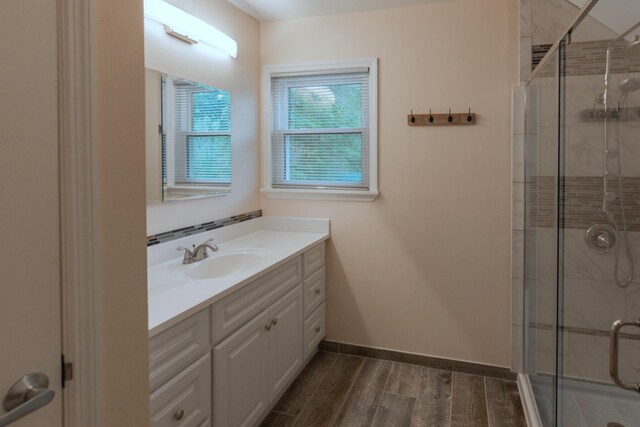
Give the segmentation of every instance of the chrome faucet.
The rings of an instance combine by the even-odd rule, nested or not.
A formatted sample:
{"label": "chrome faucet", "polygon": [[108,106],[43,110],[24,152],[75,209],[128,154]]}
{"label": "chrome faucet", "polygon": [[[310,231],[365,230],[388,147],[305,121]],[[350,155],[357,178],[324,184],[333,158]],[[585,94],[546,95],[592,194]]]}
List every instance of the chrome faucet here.
{"label": "chrome faucet", "polygon": [[176,249],[180,251],[184,251],[184,255],[183,259],[182,264],[189,264],[200,261],[209,257],[208,251],[217,252],[219,248],[211,242],[215,239],[208,239],[203,243],[197,246],[192,244],[192,251],[188,248],[182,247]]}

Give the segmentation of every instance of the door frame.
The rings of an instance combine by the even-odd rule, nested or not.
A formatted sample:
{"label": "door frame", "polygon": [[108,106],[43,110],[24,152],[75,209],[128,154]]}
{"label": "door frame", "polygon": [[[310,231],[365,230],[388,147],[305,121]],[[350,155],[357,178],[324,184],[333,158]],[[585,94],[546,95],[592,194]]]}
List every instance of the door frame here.
{"label": "door frame", "polygon": [[94,237],[95,212],[93,191],[94,187],[93,133],[94,65],[92,52],[95,45],[94,25],[95,21],[95,0],[57,0],[58,62],[58,77],[60,206],[62,349],[66,361],[73,363],[73,380],[67,382],[62,392],[63,404],[63,426],[69,427],[100,426],[99,405],[98,345],[100,341],[99,331],[98,304],[99,289],[96,272]]}

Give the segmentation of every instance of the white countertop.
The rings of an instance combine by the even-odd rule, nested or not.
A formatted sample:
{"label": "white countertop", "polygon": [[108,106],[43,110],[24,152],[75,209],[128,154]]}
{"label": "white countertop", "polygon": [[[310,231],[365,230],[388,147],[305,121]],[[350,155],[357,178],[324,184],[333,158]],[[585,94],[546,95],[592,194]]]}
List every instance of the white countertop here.
{"label": "white countertop", "polygon": [[[239,224],[212,231],[169,242],[149,248],[148,289],[148,317],[149,337],[154,336],[242,287],[299,255],[313,246],[329,238],[329,221],[325,219],[317,219],[272,218],[264,217]],[[213,236],[220,250],[211,255],[211,259],[232,251],[251,250],[259,250],[264,256],[255,267],[219,278],[197,280],[189,279],[184,276],[185,269],[195,266],[198,262],[187,266],[181,264],[182,256],[174,250],[179,246],[187,246],[192,242],[201,242]]]}

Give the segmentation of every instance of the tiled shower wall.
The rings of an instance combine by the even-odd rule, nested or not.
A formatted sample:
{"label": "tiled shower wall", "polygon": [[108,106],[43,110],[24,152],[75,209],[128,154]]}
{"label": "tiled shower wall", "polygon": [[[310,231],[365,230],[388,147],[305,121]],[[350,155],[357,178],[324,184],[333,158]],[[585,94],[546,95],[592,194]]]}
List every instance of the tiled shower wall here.
{"label": "tiled shower wall", "polygon": [[[565,215],[562,233],[564,285],[563,324],[563,367],[565,376],[610,383],[608,372],[608,330],[613,320],[623,317],[640,317],[640,280],[636,280],[625,290],[613,282],[614,254],[601,255],[586,247],[584,236],[586,228],[599,220],[595,212],[602,201],[602,121],[585,121],[585,115],[593,106],[595,97],[602,92],[604,40],[611,39],[612,32],[588,17],[580,27],[567,54],[566,105],[565,139],[566,159],[564,170]],[[524,89],[520,86],[513,90],[513,269],[513,319],[512,366],[514,370],[524,371],[522,345],[524,332],[522,303],[526,289],[535,291],[528,299],[529,309],[534,311],[535,325],[529,325],[535,330],[536,354],[532,356],[534,371],[555,373],[555,310],[557,233],[554,229],[554,206],[556,182],[553,177],[557,172],[557,143],[556,110],[554,105],[540,105],[535,130],[524,128]],[[526,81],[532,67],[570,24],[578,12],[577,8],[564,0],[521,0],[520,81]],[[618,134],[612,136],[622,141],[619,149],[625,206],[631,232],[630,237],[637,273],[640,267],[640,120],[628,120],[618,127]],[[628,379],[640,377],[640,341],[637,336],[627,335],[622,341],[623,373]],[[547,82],[537,85],[540,99],[556,99],[553,67],[549,67]],[[613,72],[640,70],[640,57],[622,63],[614,61]],[[530,160],[534,155],[537,161],[535,170],[524,171],[526,146]],[[527,273],[524,268],[525,234],[527,234]],[[535,209],[524,212],[525,196]],[[619,73],[614,79],[616,84],[625,76]],[[618,193],[617,182],[612,181],[612,190]],[[617,199],[611,207],[618,212]]]}
{"label": "tiled shower wall", "polygon": [[[520,81],[525,81],[528,77],[534,66],[544,55],[549,48],[557,41],[579,13],[579,8],[567,0],[520,0]],[[576,34],[574,42],[611,39],[614,35],[611,30],[592,18],[587,17],[582,25],[580,34]]]}

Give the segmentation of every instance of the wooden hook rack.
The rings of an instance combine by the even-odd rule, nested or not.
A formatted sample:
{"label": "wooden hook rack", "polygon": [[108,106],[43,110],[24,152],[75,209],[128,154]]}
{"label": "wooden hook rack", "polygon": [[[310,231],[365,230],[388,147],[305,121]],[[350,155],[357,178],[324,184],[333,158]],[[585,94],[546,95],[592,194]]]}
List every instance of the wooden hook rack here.
{"label": "wooden hook rack", "polygon": [[412,113],[407,116],[407,122],[409,126],[446,126],[469,125],[476,125],[476,114],[470,112],[458,113],[430,114],[432,113],[424,114],[414,114]]}

